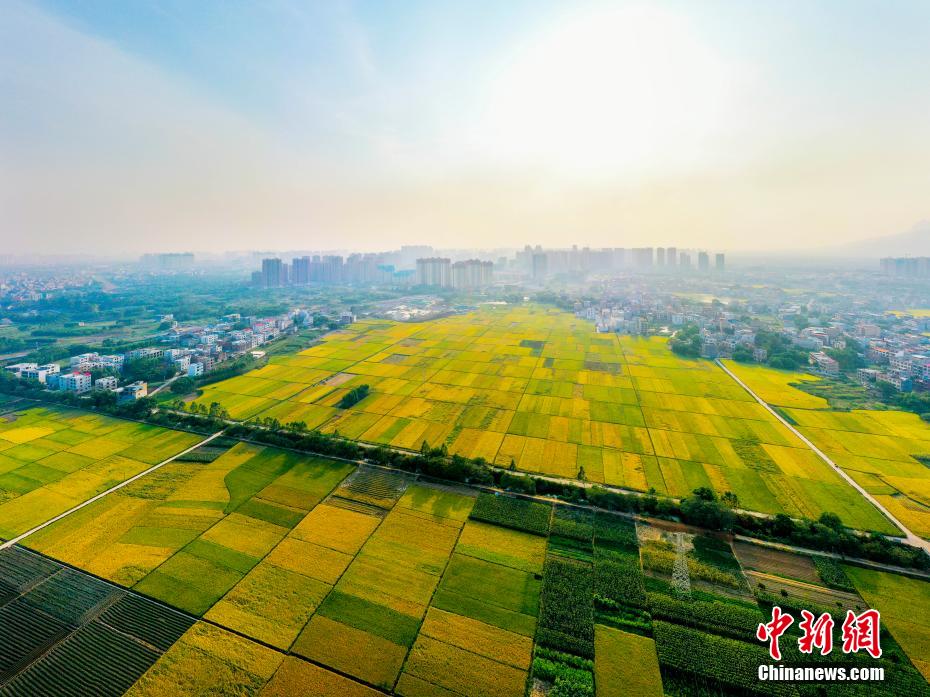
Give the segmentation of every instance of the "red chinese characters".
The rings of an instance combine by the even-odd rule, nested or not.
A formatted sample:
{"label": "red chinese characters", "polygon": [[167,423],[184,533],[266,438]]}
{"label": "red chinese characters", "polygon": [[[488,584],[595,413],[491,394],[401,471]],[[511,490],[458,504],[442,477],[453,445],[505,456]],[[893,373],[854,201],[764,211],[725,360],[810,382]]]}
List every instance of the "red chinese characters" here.
{"label": "red chinese characters", "polygon": [[877,610],[871,609],[857,615],[849,609],[842,626],[842,636],[843,640],[842,649],[844,653],[854,653],[864,649],[874,658],[879,658],[882,654],[880,643],[880,614]]}
{"label": "red chinese characters", "polygon": [[[852,611],[848,611],[842,626],[842,651],[847,654],[856,653],[863,650],[876,659],[882,657],[882,650],[880,644],[880,612],[870,608],[858,615]],[[818,617],[808,610],[801,610],[802,620],[797,624],[802,633],[797,643],[801,654],[812,654],[816,648],[825,656],[832,652],[833,646],[833,633],[835,622],[830,613],[824,613]],[[756,632],[757,640],[769,642],[769,653],[772,659],[778,661],[783,660],[779,645],[779,639],[794,622],[793,616],[782,611],[780,607],[773,605],[771,622],[759,624]]]}
{"label": "red chinese characters", "polygon": [[769,653],[773,660],[780,661],[781,655],[778,640],[795,620],[790,614],[783,613],[779,606],[773,606],[772,611],[772,620],[768,623],[759,624],[756,635],[760,641],[769,641]]}
{"label": "red chinese characters", "polygon": [[820,650],[821,655],[827,655],[833,650],[833,633],[834,622],[830,614],[825,613],[815,620],[815,615],[807,610],[801,610],[802,620],[799,624],[802,634],[798,641],[800,653],[811,654],[815,647]]}

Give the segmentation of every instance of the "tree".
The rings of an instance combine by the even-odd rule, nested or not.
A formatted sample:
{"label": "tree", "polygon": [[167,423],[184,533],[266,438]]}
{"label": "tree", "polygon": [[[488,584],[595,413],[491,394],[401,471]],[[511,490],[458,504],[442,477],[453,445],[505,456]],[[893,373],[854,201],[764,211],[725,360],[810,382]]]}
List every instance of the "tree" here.
{"label": "tree", "polygon": [[174,394],[184,395],[193,391],[196,387],[196,382],[193,378],[187,377],[177,378],[171,385],[169,390]]}
{"label": "tree", "polygon": [[844,530],[844,526],[840,518],[837,514],[830,512],[825,512],[820,515],[818,521],[819,523],[837,532],[841,532]]}
{"label": "tree", "polygon": [[516,468],[516,464],[514,458],[512,457],[510,462],[509,469],[510,471],[514,471],[518,468]]}
{"label": "tree", "polygon": [[580,466],[579,470],[577,474],[576,478],[581,481],[585,481],[586,479],[586,475],[585,470],[583,466]]}
{"label": "tree", "polygon": [[700,356],[701,352],[702,341],[699,328],[695,325],[690,325],[680,330],[668,341],[672,351],[678,355],[689,357],[696,357]]}
{"label": "tree", "polygon": [[175,373],[174,367],[157,358],[147,358],[128,362],[124,366],[123,371],[124,375],[128,380],[133,381],[141,380],[147,382],[160,382],[172,377]]}
{"label": "tree", "polygon": [[353,389],[343,396],[338,405],[341,409],[348,409],[364,399],[368,396],[370,388],[366,383]]}
{"label": "tree", "polygon": [[740,345],[733,350],[732,359],[738,362],[748,363],[753,361],[753,352],[747,347]]}
{"label": "tree", "polygon": [[704,486],[694,490],[693,495],[682,500],[680,507],[682,519],[691,524],[713,530],[728,530],[732,528],[734,520],[734,514],[727,508],[721,505],[712,491]]}
{"label": "tree", "polygon": [[789,538],[794,534],[795,528],[795,524],[791,517],[783,513],[778,513],[775,516],[772,528],[773,533],[780,538]]}
{"label": "tree", "polygon": [[739,501],[738,496],[734,493],[730,491],[726,491],[721,497],[721,503],[722,503],[729,508],[734,509],[739,507]]}

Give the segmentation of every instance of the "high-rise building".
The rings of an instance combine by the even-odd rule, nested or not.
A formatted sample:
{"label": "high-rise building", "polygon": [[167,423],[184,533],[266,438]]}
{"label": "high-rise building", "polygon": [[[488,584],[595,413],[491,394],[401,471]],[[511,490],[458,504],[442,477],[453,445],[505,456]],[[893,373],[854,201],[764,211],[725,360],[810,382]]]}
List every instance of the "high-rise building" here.
{"label": "high-rise building", "polygon": [[709,271],[709,256],[707,252],[701,251],[698,255],[698,269],[701,271]]}
{"label": "high-rise building", "polygon": [[666,252],[665,248],[656,248],[656,267],[665,267],[666,263]]}
{"label": "high-rise building", "polygon": [[666,267],[676,267],[678,262],[677,255],[677,251],[676,247],[670,247],[666,249]]}
{"label": "high-rise building", "polygon": [[684,252],[680,252],[678,256],[679,258],[679,268],[683,270],[690,270],[691,266],[691,259],[690,254]]}
{"label": "high-rise building", "polygon": [[901,257],[895,258],[889,257],[880,259],[880,267],[883,274],[892,276],[913,277],[925,277],[930,276],[930,257]]}
{"label": "high-rise building", "polygon": [[452,288],[451,260],[447,258],[432,257],[430,258],[422,258],[416,260],[416,285],[445,288]]}
{"label": "high-rise building", "polygon": [[262,259],[262,286],[266,288],[279,287],[287,285],[288,281],[287,265],[279,258]]}
{"label": "high-rise building", "polygon": [[716,271],[721,272],[725,270],[725,255],[722,253],[717,253],[715,256],[715,267]]}
{"label": "high-rise building", "polygon": [[633,257],[633,266],[638,269],[645,270],[653,268],[653,248],[649,247],[645,248],[634,248],[632,251]]}
{"label": "high-rise building", "polygon": [[613,268],[625,268],[627,261],[627,250],[623,248],[613,248],[612,263]]}
{"label": "high-rise building", "polygon": [[548,258],[546,254],[542,252],[536,252],[532,254],[532,276],[534,280],[541,281],[548,275]]}
{"label": "high-rise building", "polygon": [[493,262],[472,259],[464,261],[455,262],[452,266],[452,286],[457,289],[474,289],[489,286],[493,280]]}
{"label": "high-rise building", "polygon": [[295,285],[304,285],[310,282],[310,256],[304,256],[297,258],[293,258],[290,271],[291,283]]}

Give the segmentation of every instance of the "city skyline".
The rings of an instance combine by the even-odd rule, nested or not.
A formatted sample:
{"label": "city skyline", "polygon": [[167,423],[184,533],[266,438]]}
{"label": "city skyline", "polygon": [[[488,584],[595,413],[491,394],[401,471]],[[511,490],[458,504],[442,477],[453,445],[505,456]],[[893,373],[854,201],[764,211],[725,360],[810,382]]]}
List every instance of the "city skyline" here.
{"label": "city skyline", "polygon": [[376,3],[228,5],[216,3],[137,3],[116,12],[113,3],[16,2],[0,9],[3,111],[0,121],[0,206],[7,254],[139,252],[263,248],[373,251],[408,244],[485,248],[534,244],[560,248],[567,238],[594,247],[655,245],[659,240],[731,251],[813,250],[905,231],[929,217],[924,194],[930,181],[930,94],[920,88],[930,7],[923,3],[787,3],[529,3],[488,4],[412,3],[388,11]]}

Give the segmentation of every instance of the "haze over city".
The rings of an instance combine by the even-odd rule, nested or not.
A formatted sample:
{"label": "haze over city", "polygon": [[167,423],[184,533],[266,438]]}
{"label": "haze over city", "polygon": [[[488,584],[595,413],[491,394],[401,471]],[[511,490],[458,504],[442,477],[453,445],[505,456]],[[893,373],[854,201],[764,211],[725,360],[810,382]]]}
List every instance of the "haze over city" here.
{"label": "haze over city", "polygon": [[930,188],[930,93],[924,89],[930,3],[688,2],[406,2],[386,10],[382,3],[59,2],[11,0],[0,9],[0,216],[6,252],[15,254],[240,249],[340,249],[370,251],[410,244],[469,247],[674,245],[750,251],[811,251],[905,231],[930,216],[926,193]]}

